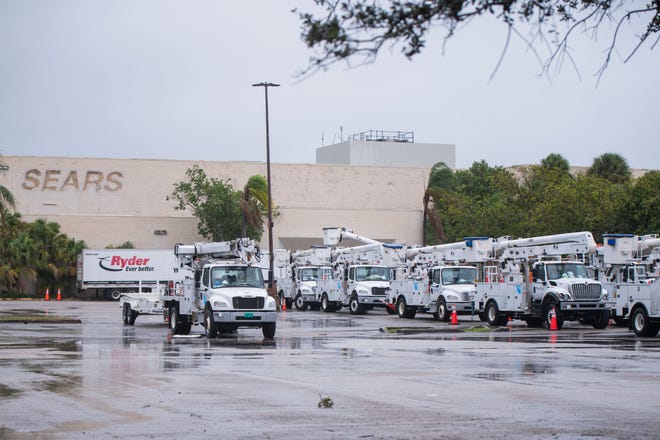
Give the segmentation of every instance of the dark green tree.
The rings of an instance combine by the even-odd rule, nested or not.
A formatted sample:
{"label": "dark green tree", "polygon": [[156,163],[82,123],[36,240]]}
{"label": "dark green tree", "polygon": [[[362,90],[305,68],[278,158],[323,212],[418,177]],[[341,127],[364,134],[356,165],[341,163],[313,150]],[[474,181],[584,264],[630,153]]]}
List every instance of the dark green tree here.
{"label": "dark green tree", "polygon": [[595,158],[591,167],[588,169],[587,174],[592,176],[596,176],[614,183],[627,183],[631,181],[632,174],[627,162],[621,155],[614,153],[606,153]]}
{"label": "dark green tree", "polygon": [[623,231],[626,232],[639,234],[660,233],[660,171],[653,170],[634,180],[627,195],[624,200],[619,217],[622,219]]}
{"label": "dark green tree", "polygon": [[[4,225],[6,216],[9,212],[16,209],[16,201],[13,195],[8,188],[0,184],[0,225]],[[3,157],[0,154],[0,175],[3,175],[6,171],[7,167]]]}
{"label": "dark green tree", "polygon": [[564,157],[556,153],[552,153],[545,157],[547,158],[542,159],[540,164],[542,168],[553,169],[566,174],[570,174],[570,166],[568,161]]}

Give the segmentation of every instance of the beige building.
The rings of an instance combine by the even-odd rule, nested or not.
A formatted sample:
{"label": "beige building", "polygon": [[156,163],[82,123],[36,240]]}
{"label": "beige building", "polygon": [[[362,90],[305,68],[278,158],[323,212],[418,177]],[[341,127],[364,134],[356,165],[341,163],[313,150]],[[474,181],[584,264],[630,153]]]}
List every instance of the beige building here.
{"label": "beige building", "polygon": [[[9,169],[0,178],[0,183],[10,189],[18,202],[17,210],[27,222],[42,217],[60,224],[63,231],[73,238],[85,241],[89,248],[100,248],[129,241],[139,248],[171,248],[176,244],[204,240],[197,234],[197,221],[190,212],[176,210],[174,200],[167,200],[176,182],[185,180],[185,171],[197,163],[211,177],[230,179],[236,188],[241,188],[250,176],[256,174],[266,175],[265,162],[210,162],[142,159],[118,159],[12,156],[4,156]],[[387,242],[420,243],[422,238],[422,200],[430,168],[405,168],[307,164],[271,164],[272,196],[280,214],[274,220],[273,235],[275,248],[299,249],[322,243],[322,228],[328,226],[345,226],[364,236]],[[267,249],[267,231],[262,237],[262,248]]]}

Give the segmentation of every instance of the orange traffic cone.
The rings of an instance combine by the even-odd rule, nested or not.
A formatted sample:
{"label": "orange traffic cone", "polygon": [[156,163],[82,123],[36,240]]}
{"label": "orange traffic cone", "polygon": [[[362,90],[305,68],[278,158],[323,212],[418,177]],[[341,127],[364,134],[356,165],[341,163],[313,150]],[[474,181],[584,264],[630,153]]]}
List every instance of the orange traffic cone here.
{"label": "orange traffic cone", "polygon": [[282,297],[282,301],[281,308],[282,311],[286,311],[287,309],[286,302],[286,298],[284,297]]}
{"label": "orange traffic cone", "polygon": [[549,330],[553,330],[554,331],[558,330],[557,319],[556,314],[553,310],[551,317],[550,327]]}
{"label": "orange traffic cone", "polygon": [[49,290],[47,287],[44,299],[45,301],[49,301],[50,299]]}
{"label": "orange traffic cone", "polygon": [[57,301],[61,301],[62,298],[61,295],[60,289],[58,288],[56,299]]}
{"label": "orange traffic cone", "polygon": [[459,324],[457,314],[455,307],[452,311],[450,325],[457,325]]}

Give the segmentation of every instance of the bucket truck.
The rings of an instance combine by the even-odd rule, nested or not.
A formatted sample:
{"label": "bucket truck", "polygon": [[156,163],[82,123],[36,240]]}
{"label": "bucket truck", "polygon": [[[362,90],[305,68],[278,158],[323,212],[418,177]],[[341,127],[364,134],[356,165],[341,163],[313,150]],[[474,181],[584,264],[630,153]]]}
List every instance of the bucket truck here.
{"label": "bucket truck", "polygon": [[[403,251],[403,246],[386,244],[360,236],[345,228],[324,228],[324,245],[333,247],[331,253],[333,268],[332,276],[317,282],[317,291],[320,295],[321,309],[325,312],[333,312],[347,306],[351,314],[362,314],[375,307],[385,307],[387,303],[387,291],[390,282],[393,277],[393,268],[403,264],[404,260]],[[365,244],[352,247],[334,247],[343,239],[351,239]]]}
{"label": "bucket truck", "polygon": [[637,236],[630,234],[603,234],[602,256],[600,268],[601,281],[612,294],[615,303],[613,308],[614,318],[617,323],[628,321],[630,329],[634,331],[637,336],[656,336],[660,328],[660,263],[660,238],[656,235]]}
{"label": "bucket truck", "polygon": [[261,328],[265,338],[271,338],[275,335],[277,315],[276,300],[266,292],[262,270],[258,263],[261,258],[260,251],[253,241],[245,238],[241,238],[232,241],[211,243],[195,243],[191,245],[176,244],[174,252],[178,260],[176,270],[184,273],[182,280],[173,280],[161,298],[169,321],[170,329],[173,334],[190,334],[191,326],[197,324],[203,326],[207,338],[215,338],[218,333],[232,332],[241,327]]}
{"label": "bucket truck", "polygon": [[[592,280],[584,259],[596,252],[596,244],[590,232],[577,232],[520,239],[501,238],[496,241],[494,248],[497,266],[484,266],[483,282],[476,283],[476,293],[474,299],[474,310],[485,317],[490,325],[505,325],[509,318],[525,320],[529,326],[550,326],[552,318],[556,318],[557,328],[561,328],[564,321],[579,320],[599,329],[607,327],[613,303],[599,281]],[[567,255],[573,256],[572,260],[562,260]]]}
{"label": "bucket truck", "polygon": [[443,322],[448,322],[453,310],[458,314],[471,314],[475,288],[474,284],[478,278],[478,268],[474,265],[492,260],[493,239],[485,237],[467,237],[461,242],[431,246],[412,248],[406,251],[407,266],[405,272],[390,283],[389,296],[389,307],[396,310],[400,318],[414,318],[417,312],[432,313],[435,318]]}
{"label": "bucket truck", "polygon": [[304,311],[310,308],[318,310],[320,306],[320,300],[316,293],[316,283],[318,279],[329,276],[331,272],[330,263],[330,249],[325,247],[313,247],[306,250],[297,250],[290,254],[290,258],[279,270],[282,275],[278,280],[277,285],[280,302],[286,301],[286,308],[295,305],[297,310]]}

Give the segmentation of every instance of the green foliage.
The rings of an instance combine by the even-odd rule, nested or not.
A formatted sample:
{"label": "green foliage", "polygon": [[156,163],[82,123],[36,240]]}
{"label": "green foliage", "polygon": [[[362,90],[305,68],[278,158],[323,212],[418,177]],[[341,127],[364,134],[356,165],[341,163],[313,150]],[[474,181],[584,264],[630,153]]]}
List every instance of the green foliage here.
{"label": "green foliage", "polygon": [[[439,228],[445,235],[445,242],[459,241],[468,236],[504,236],[525,237],[586,230],[594,233],[597,238],[604,233],[633,233],[640,234],[660,232],[660,190],[660,172],[652,171],[632,182],[607,179],[595,173],[574,176],[569,173],[568,163],[560,155],[550,154],[538,165],[523,167],[516,170],[516,175],[500,167],[491,167],[483,161],[475,163],[467,170],[451,172],[436,164],[433,168],[426,195],[432,198],[436,216],[441,224]],[[431,228],[427,224],[427,233],[432,233]]]}
{"label": "green foliage", "polygon": [[263,176],[251,176],[242,192],[234,189],[229,179],[225,180],[207,177],[206,173],[197,164],[186,171],[187,180],[175,184],[172,196],[177,203],[176,208],[180,210],[189,209],[198,220],[198,232],[207,239],[214,241],[225,241],[234,239],[240,236],[246,236],[256,240],[260,240],[263,230],[263,220],[267,198],[267,184]]}
{"label": "green foliage", "polygon": [[54,288],[63,286],[76,277],[77,257],[86,244],[82,241],[77,241],[60,232],[59,224],[41,219],[28,223],[22,221],[20,214],[8,214],[4,225],[0,226],[0,285],[13,292],[24,292],[23,280],[30,280],[37,281],[37,289],[48,287]]}
{"label": "green foliage", "polygon": [[126,241],[116,246],[110,245],[106,246],[106,249],[133,249],[135,248],[134,244],[130,241]]}
{"label": "green foliage", "polygon": [[613,153],[607,153],[595,158],[592,165],[586,173],[591,176],[596,176],[614,183],[627,183],[631,180],[632,174],[626,160],[621,155]]}
{"label": "green foliage", "polygon": [[[0,185],[0,224],[4,224],[6,216],[10,211],[15,210],[16,206],[16,201],[13,195],[9,190],[9,189],[2,185]],[[1,154],[0,156],[0,174],[4,174],[6,171],[6,164]]]}

